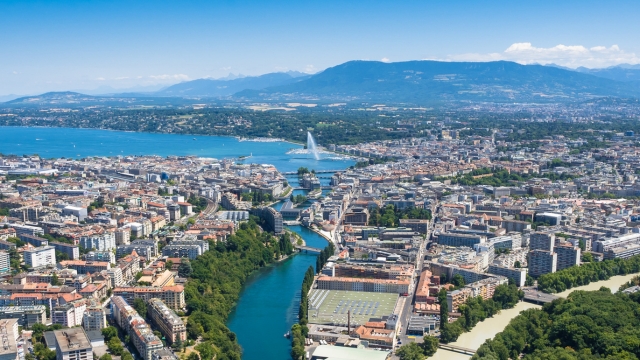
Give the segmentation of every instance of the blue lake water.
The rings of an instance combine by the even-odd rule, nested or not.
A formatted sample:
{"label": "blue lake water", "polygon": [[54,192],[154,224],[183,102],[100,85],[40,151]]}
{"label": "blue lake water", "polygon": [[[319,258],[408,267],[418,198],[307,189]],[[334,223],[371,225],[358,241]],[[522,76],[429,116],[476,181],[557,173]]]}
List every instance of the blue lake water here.
{"label": "blue lake water", "polygon": [[318,170],[330,170],[343,169],[354,164],[353,160],[335,160],[327,159],[315,160],[310,154],[286,155],[287,151],[293,148],[301,148],[302,146],[286,142],[241,142],[232,137],[186,135],[126,132],[92,129],[21,127],[0,127],[0,153],[22,155],[38,154],[45,158],[59,157],[76,158],[91,156],[146,155],[192,155],[222,159],[243,156],[252,156],[244,163],[262,163],[275,165],[280,172],[296,171],[300,167]]}
{"label": "blue lake water", "polygon": [[[282,172],[296,171],[300,167],[318,170],[335,170],[347,168],[355,163],[350,160],[315,159],[310,155],[286,155],[289,149],[302,146],[284,142],[263,143],[259,142],[241,142],[232,137],[194,136],[167,134],[121,132],[115,131],[87,129],[51,128],[0,127],[0,153],[22,155],[38,154],[45,158],[59,157],[76,158],[91,156],[148,155],[192,155],[222,159],[253,155],[244,162],[273,164]],[[316,255],[301,253],[283,262],[260,270],[250,277],[243,289],[238,304],[228,319],[228,326],[235,332],[244,351],[243,360],[282,360],[290,358],[290,341],[283,336],[297,320],[301,283],[305,272],[309,266],[315,266]],[[311,247],[323,248],[328,244],[324,238],[301,226],[293,226],[289,228],[300,234]],[[322,185],[328,185],[331,174],[320,174]],[[292,186],[297,186],[297,176],[287,176]],[[304,190],[296,190],[293,194],[306,194]],[[273,207],[279,208],[280,203]]]}

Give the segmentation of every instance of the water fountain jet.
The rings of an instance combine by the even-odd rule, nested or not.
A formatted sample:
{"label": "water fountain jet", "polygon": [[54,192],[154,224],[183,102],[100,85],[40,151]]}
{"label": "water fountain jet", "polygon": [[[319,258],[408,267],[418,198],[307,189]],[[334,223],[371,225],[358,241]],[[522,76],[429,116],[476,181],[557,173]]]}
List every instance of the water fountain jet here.
{"label": "water fountain jet", "polygon": [[309,131],[307,134],[307,147],[308,151],[312,153],[315,159],[316,160],[320,160],[320,158],[316,143],[311,133]]}

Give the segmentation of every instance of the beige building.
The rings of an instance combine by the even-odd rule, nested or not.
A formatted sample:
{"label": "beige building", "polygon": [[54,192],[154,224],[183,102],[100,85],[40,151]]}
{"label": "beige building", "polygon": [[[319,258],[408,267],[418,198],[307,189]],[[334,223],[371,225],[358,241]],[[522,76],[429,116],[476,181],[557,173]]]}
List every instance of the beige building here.
{"label": "beige building", "polygon": [[113,294],[115,296],[120,296],[125,299],[128,303],[133,303],[134,299],[139,298],[148,301],[153,298],[158,298],[164,302],[169,308],[176,310],[183,309],[186,305],[184,295],[184,287],[181,285],[173,285],[175,286],[155,287],[119,287],[114,289]]}
{"label": "beige building", "polygon": [[174,343],[178,338],[182,341],[186,341],[186,327],[184,323],[176,313],[168,307],[158,298],[151,298],[148,302],[149,315],[154,324],[158,327],[169,343]]}
{"label": "beige building", "polygon": [[84,329],[79,327],[53,331],[56,342],[56,360],[93,360],[92,347],[90,341]]}

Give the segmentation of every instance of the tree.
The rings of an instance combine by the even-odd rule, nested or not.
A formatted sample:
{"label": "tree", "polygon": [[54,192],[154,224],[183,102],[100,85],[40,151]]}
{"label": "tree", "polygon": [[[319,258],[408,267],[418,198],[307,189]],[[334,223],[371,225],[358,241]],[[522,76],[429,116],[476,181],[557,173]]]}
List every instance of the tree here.
{"label": "tree", "polygon": [[187,360],[200,360],[200,356],[195,352],[191,352],[187,358]]}
{"label": "tree", "polygon": [[520,261],[515,261],[514,266],[516,268],[521,268],[521,264]]}
{"label": "tree", "polygon": [[106,342],[108,342],[113,338],[118,336],[118,332],[116,328],[112,326],[110,326],[101,330],[101,332],[104,337]]}
{"label": "tree", "polygon": [[169,270],[171,270],[173,266],[173,262],[171,260],[167,260],[165,264],[165,268]]}
{"label": "tree", "polygon": [[62,285],[62,284],[58,277],[56,273],[53,273],[52,277],[51,278],[51,285],[57,286]]}
{"label": "tree", "polygon": [[124,351],[124,352],[121,357],[121,360],[134,360],[133,356],[128,351]]}
{"label": "tree", "polygon": [[423,342],[421,345],[422,350],[424,355],[427,357],[433,356],[438,349],[439,342],[438,338],[430,336],[424,336],[423,338]]}
{"label": "tree", "polygon": [[463,287],[465,285],[465,281],[463,276],[460,274],[456,274],[452,277],[452,281],[451,281],[453,285],[459,288],[459,287]]}
{"label": "tree", "polygon": [[100,360],[112,360],[112,358],[110,354],[107,353],[105,354],[98,359]]}
{"label": "tree", "polygon": [[402,346],[396,351],[396,355],[402,360],[423,360],[425,357],[423,353],[423,349],[416,343],[413,342]]}
{"label": "tree", "polygon": [[593,256],[591,253],[585,252],[586,253],[582,253],[581,260],[583,262],[592,262],[594,261]]}
{"label": "tree", "polygon": [[147,305],[144,300],[140,298],[136,298],[133,302],[133,307],[138,313],[141,317],[146,318],[147,312]]}
{"label": "tree", "polygon": [[121,343],[120,339],[117,337],[113,337],[108,341],[107,345],[110,352],[112,354],[116,356],[120,356],[124,353],[124,348]]}
{"label": "tree", "polygon": [[186,258],[182,258],[178,270],[178,274],[180,277],[184,277],[186,278],[190,276],[191,276],[193,270],[192,269],[190,261]]}

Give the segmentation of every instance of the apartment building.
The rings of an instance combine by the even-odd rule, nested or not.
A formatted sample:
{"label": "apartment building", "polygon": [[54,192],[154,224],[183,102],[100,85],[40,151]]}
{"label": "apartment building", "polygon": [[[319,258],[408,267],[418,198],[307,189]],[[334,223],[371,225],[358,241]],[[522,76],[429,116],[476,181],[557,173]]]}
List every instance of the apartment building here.
{"label": "apartment building", "polygon": [[539,276],[543,274],[556,272],[557,268],[557,254],[553,252],[542,250],[537,249],[530,252],[528,262],[529,274],[534,277]]}
{"label": "apartment building", "polygon": [[57,242],[51,242],[50,245],[54,247],[55,251],[58,251],[67,255],[70,260],[76,260],[80,258],[79,249],[80,248],[76,245],[68,244]]}
{"label": "apartment building", "polygon": [[89,236],[82,236],[79,240],[79,245],[86,249],[93,249],[99,251],[109,251],[116,248],[116,244],[115,235],[113,232],[106,232],[102,234],[97,234]]}
{"label": "apartment building", "polygon": [[161,300],[170,308],[174,310],[182,310],[186,305],[184,295],[184,287],[181,285],[172,285],[174,286],[156,287],[118,287],[113,290],[113,296],[120,296],[130,303],[132,303],[134,299],[139,298],[148,301],[153,298],[157,298]]}
{"label": "apartment building", "polygon": [[580,265],[581,255],[581,250],[579,246],[575,246],[568,243],[564,243],[562,244],[556,245],[554,251],[557,255],[557,265],[556,267],[557,271],[573,266],[577,266]]}
{"label": "apartment building", "polygon": [[179,316],[158,298],[153,298],[148,301],[148,306],[149,316],[153,323],[158,327],[169,343],[174,343],[178,338],[182,341],[186,341],[186,326]]}
{"label": "apartment building", "polygon": [[95,303],[87,307],[83,315],[82,326],[87,331],[91,331],[100,330],[108,326],[106,318],[106,312],[100,303]]}
{"label": "apartment building", "polygon": [[486,237],[481,235],[460,234],[456,233],[443,233],[438,235],[437,239],[437,243],[441,245],[451,246],[458,247],[464,246],[473,248],[474,244],[480,244],[486,242]]}
{"label": "apartment building", "polygon": [[57,330],[53,332],[56,342],[56,360],[93,360],[93,353],[91,343],[85,331],[82,327],[76,327],[62,330]]}
{"label": "apartment building", "polygon": [[78,326],[82,325],[85,309],[86,311],[86,302],[83,300],[62,304],[56,306],[51,309],[51,318],[53,324],[59,324],[63,326],[70,327]]}
{"label": "apartment building", "polygon": [[555,233],[539,232],[535,232],[530,235],[529,246],[531,250],[542,250],[550,252],[553,252],[554,248],[555,240]]}
{"label": "apartment building", "polygon": [[493,264],[489,266],[488,272],[491,274],[507,277],[509,279],[513,280],[515,284],[519,287],[521,287],[525,285],[528,268],[517,268],[501,266],[496,264]]}
{"label": "apartment building", "polygon": [[44,246],[24,251],[23,254],[24,261],[26,266],[30,268],[36,268],[47,267],[56,265],[55,250],[52,246]]}
{"label": "apartment building", "polygon": [[4,251],[0,251],[0,274],[5,273],[10,271],[10,256],[8,252]]}
{"label": "apartment building", "polygon": [[58,263],[58,268],[64,269],[65,268],[69,269],[73,269],[82,274],[99,272],[111,269],[110,263],[101,261],[70,260],[64,260]]}

